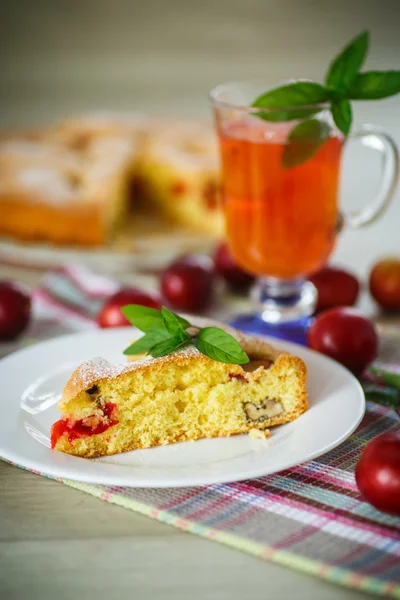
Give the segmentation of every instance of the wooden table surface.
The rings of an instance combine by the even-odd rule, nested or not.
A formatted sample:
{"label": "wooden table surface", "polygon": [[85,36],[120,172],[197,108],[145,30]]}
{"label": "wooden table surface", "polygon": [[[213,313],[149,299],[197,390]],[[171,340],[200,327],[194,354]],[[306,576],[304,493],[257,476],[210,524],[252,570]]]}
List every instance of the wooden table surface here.
{"label": "wooden table surface", "polygon": [[48,599],[67,600],[76,599],[117,600],[129,597],[142,600],[201,600],[284,599],[321,600],[350,600],[366,596],[264,561],[214,542],[202,539],[151,519],[92,497],[84,493],[4,463],[0,463],[0,520],[2,524],[0,536],[0,597],[6,600]]}
{"label": "wooden table surface", "polygon": [[[7,600],[44,599],[50,598],[60,600],[95,598],[99,600],[126,598],[131,593],[135,598],[156,600],[179,599],[199,600],[206,598],[218,600],[271,599],[342,600],[365,597],[365,594],[350,590],[259,559],[214,542],[202,539],[128,510],[105,502],[51,480],[30,473],[0,462],[0,523],[0,597]],[[0,279],[13,278],[32,286],[38,284],[41,275],[34,271],[0,266]],[[124,277],[126,282],[132,281],[133,275]]]}

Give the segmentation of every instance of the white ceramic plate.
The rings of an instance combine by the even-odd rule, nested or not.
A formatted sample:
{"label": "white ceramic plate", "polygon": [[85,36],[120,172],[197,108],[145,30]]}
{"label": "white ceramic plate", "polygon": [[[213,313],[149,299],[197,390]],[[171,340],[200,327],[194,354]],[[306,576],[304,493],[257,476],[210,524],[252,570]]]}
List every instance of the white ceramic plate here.
{"label": "white ceramic plate", "polygon": [[88,358],[101,355],[112,362],[123,362],[122,351],[135,333],[122,328],[70,335],[51,340],[17,352],[0,361],[0,456],[17,464],[49,475],[98,484],[138,487],[169,487],[201,485],[247,479],[270,474],[299,464],[319,456],[342,443],[356,428],[363,416],[365,405],[363,392],[357,380],[345,369],[333,361],[308,349],[293,344],[271,341],[276,345],[296,354],[306,362],[309,371],[308,384],[310,409],[294,422],[274,428],[268,440],[257,440],[245,435],[181,443],[89,460],[50,450],[49,431],[52,423],[59,418],[56,404],[64,384],[77,364]]}

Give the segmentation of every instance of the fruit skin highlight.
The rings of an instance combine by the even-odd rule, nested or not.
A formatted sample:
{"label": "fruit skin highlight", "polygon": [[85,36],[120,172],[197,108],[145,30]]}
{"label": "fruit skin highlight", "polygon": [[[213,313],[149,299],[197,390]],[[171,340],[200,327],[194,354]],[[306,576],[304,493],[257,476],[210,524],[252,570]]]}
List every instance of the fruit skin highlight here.
{"label": "fruit skin highlight", "polygon": [[160,281],[161,291],[169,306],[175,309],[190,312],[200,312],[206,309],[211,303],[214,295],[215,279],[213,264],[211,260],[207,257],[195,256],[186,256],[172,263],[163,273]]}
{"label": "fruit skin highlight", "polygon": [[336,360],[346,367],[356,375],[361,375],[367,366],[376,358],[378,350],[378,337],[374,324],[354,308],[343,307],[330,309],[321,313],[315,319],[308,332],[308,344],[311,348]]}
{"label": "fruit skin highlight", "polygon": [[358,298],[360,287],[358,279],[350,273],[340,268],[327,265],[308,279],[317,287],[318,297],[316,311],[319,312],[326,309],[341,306],[354,306]]}

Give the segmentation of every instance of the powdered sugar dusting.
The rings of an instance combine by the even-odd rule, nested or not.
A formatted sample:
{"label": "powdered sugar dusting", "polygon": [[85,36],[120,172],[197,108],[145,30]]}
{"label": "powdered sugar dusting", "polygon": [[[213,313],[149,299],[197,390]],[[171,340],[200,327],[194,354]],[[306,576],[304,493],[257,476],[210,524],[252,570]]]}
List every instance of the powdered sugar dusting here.
{"label": "powdered sugar dusting", "polygon": [[84,361],[78,368],[76,374],[81,380],[82,384],[86,387],[90,386],[95,382],[102,379],[113,379],[124,373],[133,372],[141,369],[146,366],[153,365],[161,365],[170,361],[172,357],[178,356],[183,358],[187,358],[201,354],[193,345],[189,345],[166,356],[155,358],[149,356],[143,359],[123,364],[113,364],[101,357],[97,357]]}

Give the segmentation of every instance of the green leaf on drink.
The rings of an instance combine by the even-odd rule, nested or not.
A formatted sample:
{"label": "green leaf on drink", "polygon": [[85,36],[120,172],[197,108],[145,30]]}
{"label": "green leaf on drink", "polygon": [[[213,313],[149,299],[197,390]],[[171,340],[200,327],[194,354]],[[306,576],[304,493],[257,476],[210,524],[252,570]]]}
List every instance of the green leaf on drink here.
{"label": "green leaf on drink", "polygon": [[249,362],[249,358],[239,345],[235,338],[221,329],[214,327],[207,327],[200,330],[195,341],[196,348],[203,354],[214,360],[225,363],[234,364],[245,364]]}
{"label": "green leaf on drink", "polygon": [[343,98],[337,101],[331,103],[331,108],[332,116],[335,123],[339,130],[346,135],[349,133],[351,127],[352,119],[352,112],[351,105],[348,99]]}
{"label": "green leaf on drink", "polygon": [[325,102],[329,99],[329,93],[322,85],[312,82],[308,82],[300,81],[292,83],[273,89],[258,97],[253,103],[253,107],[268,108],[287,108],[299,106],[310,106],[314,104],[319,104]]}
{"label": "green leaf on drink", "polygon": [[258,108],[265,108],[269,111],[257,113],[257,116],[265,120],[274,122],[287,121],[307,118],[320,112],[321,108],[313,105],[319,105],[326,102],[330,99],[330,93],[322,86],[316,83],[299,81],[273,89],[260,96],[253,102],[252,106]]}
{"label": "green leaf on drink", "polygon": [[143,336],[137,340],[122,352],[126,355],[134,355],[143,353],[148,351],[160,342],[172,337],[170,333],[166,329],[162,328],[154,328],[149,331]]}
{"label": "green leaf on drink", "polygon": [[400,93],[400,70],[384,71],[371,71],[359,73],[369,50],[369,31],[364,31],[350,42],[331,63],[325,81],[326,87],[315,82],[307,81],[298,81],[272,89],[261,95],[253,102],[252,107],[267,109],[254,114],[265,121],[275,122],[297,120],[301,121],[290,133],[288,143],[283,153],[283,164],[287,169],[301,164],[313,156],[328,137],[327,126],[317,120],[312,118],[324,108],[324,104],[328,102],[336,126],[346,135],[350,132],[352,120],[352,111],[350,100],[378,100]]}
{"label": "green leaf on drink", "polygon": [[285,145],[282,157],[282,163],[285,168],[291,168],[302,164],[315,155],[322,145],[329,137],[330,133],[330,129],[328,124],[317,119],[311,119],[302,122],[295,126],[290,133],[287,144]]}
{"label": "green leaf on drink", "polygon": [[306,108],[302,109],[302,108],[284,111],[274,109],[269,112],[261,112],[257,113],[257,117],[270,122],[286,122],[294,120],[299,120],[311,117],[321,112],[321,108],[317,108],[313,109]]}
{"label": "green leaf on drink", "polygon": [[371,71],[358,74],[351,86],[348,93],[349,98],[356,100],[376,100],[386,98],[394,95],[400,92],[400,71],[390,70],[392,71]]}
{"label": "green leaf on drink", "polygon": [[369,46],[369,31],[364,31],[349,43],[337,57],[331,63],[326,79],[326,85],[338,91],[346,92],[354,81],[366,57]]}

